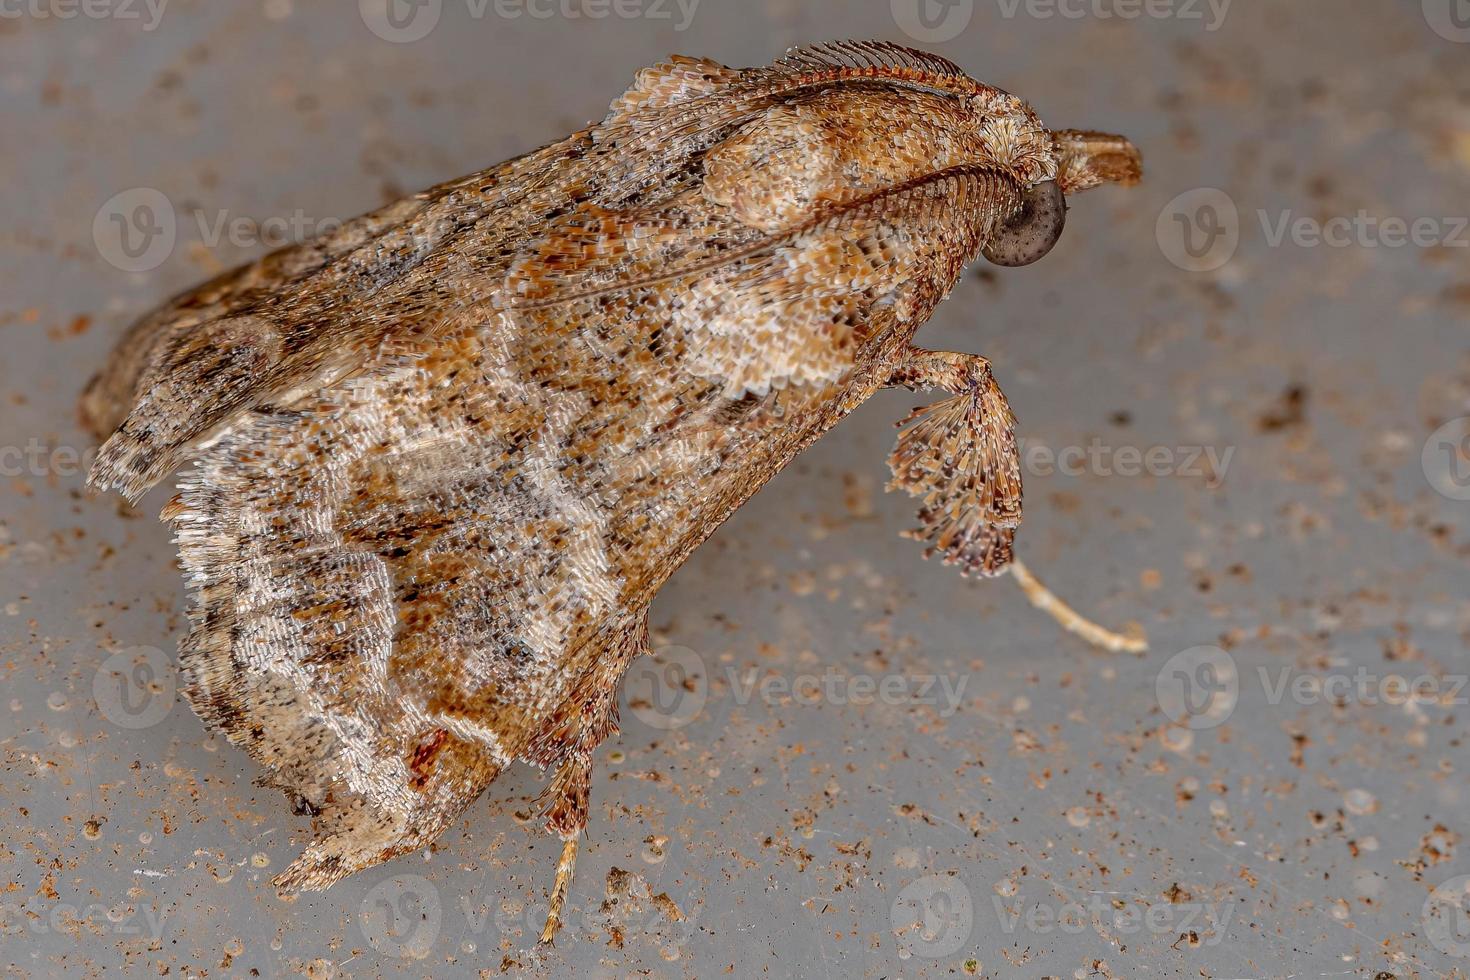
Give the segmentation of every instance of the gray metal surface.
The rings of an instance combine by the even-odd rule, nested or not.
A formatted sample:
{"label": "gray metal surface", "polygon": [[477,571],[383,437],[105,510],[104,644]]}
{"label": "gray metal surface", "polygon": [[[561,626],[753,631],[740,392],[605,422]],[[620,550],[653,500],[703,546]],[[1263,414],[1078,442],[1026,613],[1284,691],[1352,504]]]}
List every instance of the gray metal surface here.
{"label": "gray metal surface", "polygon": [[[1463,449],[1470,406],[1470,11],[1463,0],[1261,2],[966,0],[943,4],[704,0],[433,2],[391,23],[373,3],[173,2],[0,3],[0,681],[0,960],[15,974],[197,976],[550,976],[1108,977],[1465,976],[1466,778],[1470,466]],[[789,44],[837,36],[919,40],[1032,102],[1048,123],[1127,132],[1145,148],[1147,183],[1079,198],[1059,249],[1027,270],[982,270],[958,288],[921,340],[991,356],[1028,439],[1028,509],[1020,552],[1061,594],[1107,624],[1140,623],[1154,644],[1143,657],[1094,653],[1026,605],[1012,582],[966,582],[900,538],[913,504],[881,493],[893,423],[919,398],[879,396],[800,460],[695,554],[654,606],[662,658],[631,677],[621,738],[603,748],[569,927],[552,953],[531,953],[556,850],[524,817],[537,777],[511,772],[436,847],[287,903],[267,885],[307,832],[241,752],[208,735],[173,693],[172,647],[184,629],[184,596],[156,491],[137,512],[83,492],[74,397],[130,319],[175,291],[288,238],[535,146],[597,116],[639,67],[675,51],[762,64]],[[1366,218],[1420,220],[1414,242]]]}

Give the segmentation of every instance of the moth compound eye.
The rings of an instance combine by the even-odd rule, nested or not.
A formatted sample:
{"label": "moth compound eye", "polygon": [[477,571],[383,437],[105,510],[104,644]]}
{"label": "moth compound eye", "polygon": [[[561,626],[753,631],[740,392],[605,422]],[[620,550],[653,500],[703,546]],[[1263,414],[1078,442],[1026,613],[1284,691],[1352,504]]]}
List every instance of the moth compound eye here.
{"label": "moth compound eye", "polygon": [[1065,197],[1058,183],[1052,179],[1035,184],[1025,192],[1021,209],[1014,217],[1003,225],[989,243],[982,250],[985,257],[994,264],[1010,267],[1024,266],[1035,262],[1050,252],[1059,239],[1064,228],[1067,208]]}

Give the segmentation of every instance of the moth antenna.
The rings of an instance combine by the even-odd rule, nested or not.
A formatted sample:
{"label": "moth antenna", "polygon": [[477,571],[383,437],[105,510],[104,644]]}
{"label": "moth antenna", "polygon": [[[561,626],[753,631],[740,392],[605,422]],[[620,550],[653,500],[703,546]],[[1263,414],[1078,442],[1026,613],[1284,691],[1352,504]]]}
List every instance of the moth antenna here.
{"label": "moth antenna", "polygon": [[890,42],[866,42],[844,41],[794,48],[772,65],[742,69],[740,79],[715,92],[689,99],[672,108],[661,107],[642,119],[635,118],[602,127],[597,139],[625,154],[631,147],[681,138],[698,138],[744,122],[747,114],[760,110],[771,101],[804,89],[845,84],[881,82],[965,96],[996,90],[974,80],[958,64],[941,57]]}
{"label": "moth antenna", "polygon": [[1066,630],[1079,636],[1094,646],[1113,652],[1142,653],[1149,649],[1146,635],[1128,636],[1107,629],[1083,616],[1059,598],[1048,588],[1018,559],[1013,559],[1008,566],[1026,597],[1034,606],[1049,615]]}

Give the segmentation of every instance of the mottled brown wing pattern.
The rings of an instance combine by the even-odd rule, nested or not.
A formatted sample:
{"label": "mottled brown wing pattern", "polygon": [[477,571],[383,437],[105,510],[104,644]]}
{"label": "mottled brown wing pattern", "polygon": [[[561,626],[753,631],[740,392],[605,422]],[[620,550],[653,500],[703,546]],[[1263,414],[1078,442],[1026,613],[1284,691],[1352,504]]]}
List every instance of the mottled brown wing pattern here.
{"label": "mottled brown wing pattern", "polygon": [[524,392],[473,337],[442,338],[411,365],[333,389],[292,411],[255,413],[212,446],[182,480],[180,501],[170,508],[198,606],[181,654],[187,696],[204,717],[273,770],[271,779],[319,813],[317,840],[277,882],[283,887],[314,887],[430,840],[515,757],[572,682],[560,657],[568,643],[591,642],[602,628],[616,624],[617,574],[607,566],[596,508],[575,500],[554,471],[553,452],[526,452],[512,470],[503,464],[518,442],[556,445],[556,415],[580,395]]}
{"label": "mottled brown wing pattern", "polygon": [[[494,207],[502,174],[483,176],[484,189],[449,185],[390,206],[321,241],[288,248],[222,278],[223,295],[208,287],[188,294],[141,326],[128,340],[133,354],[94,383],[98,420],[109,421],[120,403],[126,414],[101,449],[91,477],[95,486],[118,488],[133,501],[190,455],[194,447],[251,409],[307,393],[363,369],[391,336],[430,332],[474,317],[449,284],[472,278],[464,256],[463,233]],[[512,173],[521,160],[500,168]]]}
{"label": "mottled brown wing pattern", "polygon": [[83,420],[98,438],[108,437],[168,369],[171,345],[206,331],[207,325],[242,313],[268,300],[291,283],[303,279],[406,222],[423,207],[426,196],[420,194],[350,220],[332,234],[278,250],[258,261],[235,268],[179,295],[136,323],[127,333],[103,370],[92,380],[82,399]]}
{"label": "mottled brown wing pattern", "polygon": [[[291,248],[233,275],[252,284],[218,305],[195,309],[194,294],[132,338],[135,353],[97,386],[90,414],[103,426],[135,395],[121,422],[99,452],[93,483],[119,489],[133,501],[188,457],[196,446],[248,410],[356,373],[394,336],[436,332],[482,319],[501,294],[507,265],[526,243],[523,236],[580,202],[620,207],[641,196],[655,199],[687,184],[700,154],[724,136],[794,94],[874,81],[929,90],[984,94],[1009,105],[1017,100],[971,81],[949,62],[883,42],[850,42],[799,50],[769,68],[736,71],[686,59],[648,70],[614,106],[604,124],[492,169],[440,186],[355,223],[330,241]],[[1040,153],[1040,129],[1003,134],[1037,144],[1026,152]]]}
{"label": "mottled brown wing pattern", "polygon": [[[283,249],[182,295],[135,326],[110,366],[91,383],[82,405],[84,420],[105,439],[91,481],[135,499],[191,455],[194,447],[250,409],[322,386],[363,368],[391,336],[446,329],[482,316],[480,304],[500,289],[505,260],[517,253],[528,228],[555,215],[579,194],[591,201],[669,186],[698,141],[673,154],[666,148],[635,148],[604,137],[596,146],[585,132],[483,172],[444,184],[355,220],[328,237]],[[609,118],[646,118],[681,100],[715,90],[742,72],[681,59],[646,71],[614,106]]]}
{"label": "mottled brown wing pattern", "polygon": [[[566,840],[546,935],[554,932],[588,806],[591,751],[616,728],[616,685],[630,660],[647,650],[646,608],[659,587],[698,544],[793,457],[884,384],[942,387],[953,397],[914,415],[891,460],[896,485],[923,498],[920,535],[947,559],[990,574],[1005,564],[1021,506],[1012,417],[982,360],[912,349],[910,337],[1037,184],[1057,177],[1057,143],[1019,99],[969,79],[950,61],[883,42],[845,42],[795,51],[770,67],[742,70],[682,57],[642,71],[600,124],[508,162],[390,205],[321,240],[281,251],[185,294],[140,323],[84,399],[84,414],[98,429],[117,427],[102,448],[91,481],[135,499],[186,459],[197,459],[168,508],[195,603],[180,659],[188,698],[204,719],[268,767],[267,779],[315,817],[315,839],[276,882],[284,889],[313,888],[432,841],[504,767],[518,760],[555,770],[543,801],[548,827]],[[1066,144],[1069,176],[1082,183],[1127,171],[1126,147],[1083,133]]]}
{"label": "mottled brown wing pattern", "polygon": [[[275,771],[271,778],[320,814],[318,839],[280,880],[284,887],[313,886],[419,844],[441,828],[513,758],[578,770],[610,725],[595,722],[566,744],[535,735],[604,658],[595,651],[623,649],[628,623],[640,619],[651,576],[673,570],[645,537],[676,513],[685,522],[723,519],[697,516],[708,485],[763,439],[758,429],[741,440],[712,420],[747,393],[835,380],[851,368],[857,344],[834,342],[832,330],[873,324],[873,304],[902,302],[916,252],[978,249],[988,218],[962,228],[963,240],[946,238],[938,224],[958,202],[982,215],[1004,213],[1007,182],[989,171],[950,175],[852,206],[789,234],[694,267],[669,289],[639,280],[495,314],[484,326],[438,335],[397,366],[339,384],[283,409],[250,413],[203,454],[174,508],[182,557],[200,604],[182,653],[187,694],[205,717]],[[750,331],[788,326],[793,346],[773,356]],[[588,720],[610,712],[613,683],[580,696]],[[657,483],[631,478],[619,466],[657,451]],[[850,263],[843,290],[801,288],[829,278],[834,255]],[[632,362],[639,347],[654,352],[639,374],[610,368]],[[671,422],[690,430],[678,444],[659,436]],[[552,801],[552,822],[564,824],[573,803]],[[588,669],[568,669],[571,652],[585,646]],[[835,357],[822,379],[800,373]],[[557,777],[580,793],[582,774]],[[399,814],[391,824],[367,815],[381,810]],[[625,446],[607,437],[610,426],[622,429]]]}
{"label": "mottled brown wing pattern", "polygon": [[[576,212],[548,231],[509,271],[507,291],[517,311],[558,310],[580,302],[588,321],[595,320],[596,301],[612,293],[637,294],[683,280],[690,281],[669,317],[685,333],[698,337],[684,367],[697,377],[722,381],[725,398],[761,395],[789,383],[832,383],[853,367],[858,349],[871,333],[871,311],[878,303],[896,303],[899,318],[909,320],[935,297],[911,295],[932,280],[949,284],[1019,201],[1021,190],[1011,177],[990,167],[957,167],[824,207],[818,214],[793,227],[763,233],[702,198],[685,198],[658,212],[620,215],[601,210]],[[967,223],[956,225],[954,214],[966,214]]]}

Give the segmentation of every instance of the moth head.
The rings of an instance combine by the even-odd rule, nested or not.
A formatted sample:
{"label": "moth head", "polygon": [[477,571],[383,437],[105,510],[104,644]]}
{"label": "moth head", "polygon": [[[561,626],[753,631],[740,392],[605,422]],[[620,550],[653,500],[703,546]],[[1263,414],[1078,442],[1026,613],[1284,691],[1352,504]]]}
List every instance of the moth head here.
{"label": "moth head", "polygon": [[[1021,193],[1004,197],[1013,206],[982,250],[993,262],[1022,266],[1043,257],[1061,236],[1069,194],[1107,182],[1136,183],[1140,173],[1138,151],[1124,138],[1085,131],[1048,129],[1029,105],[1008,92],[972,79],[956,65],[936,56],[884,42],[839,42],[793,52],[768,69],[752,69],[728,83],[720,66],[703,65],[699,79],[706,85],[750,85],[765,97],[778,92],[782,97],[710,148],[703,159],[705,197],[747,224],[775,233],[848,202],[917,184],[949,171],[980,168]],[[656,77],[639,81],[640,105],[688,88],[691,69],[670,67]]]}
{"label": "moth head", "polygon": [[1048,254],[1059,240],[1065,225],[1068,195],[1108,183],[1135,185],[1141,178],[1141,155],[1135,146],[1124,137],[1091,131],[1061,130],[1049,134],[1053,167],[1052,176],[1026,183],[1019,208],[1006,220],[983,248],[983,253],[990,262],[1004,266],[1022,266],[1031,264]]}
{"label": "moth head", "polygon": [[889,78],[877,73],[793,93],[775,104],[711,148],[704,157],[704,193],[709,200],[731,209],[742,221],[772,231],[805,221],[825,208],[917,182],[949,169],[981,167],[1002,174],[1025,188],[1057,177],[1057,159],[1052,135],[1024,102],[1005,92],[960,76],[948,80],[946,89],[935,76]]}

